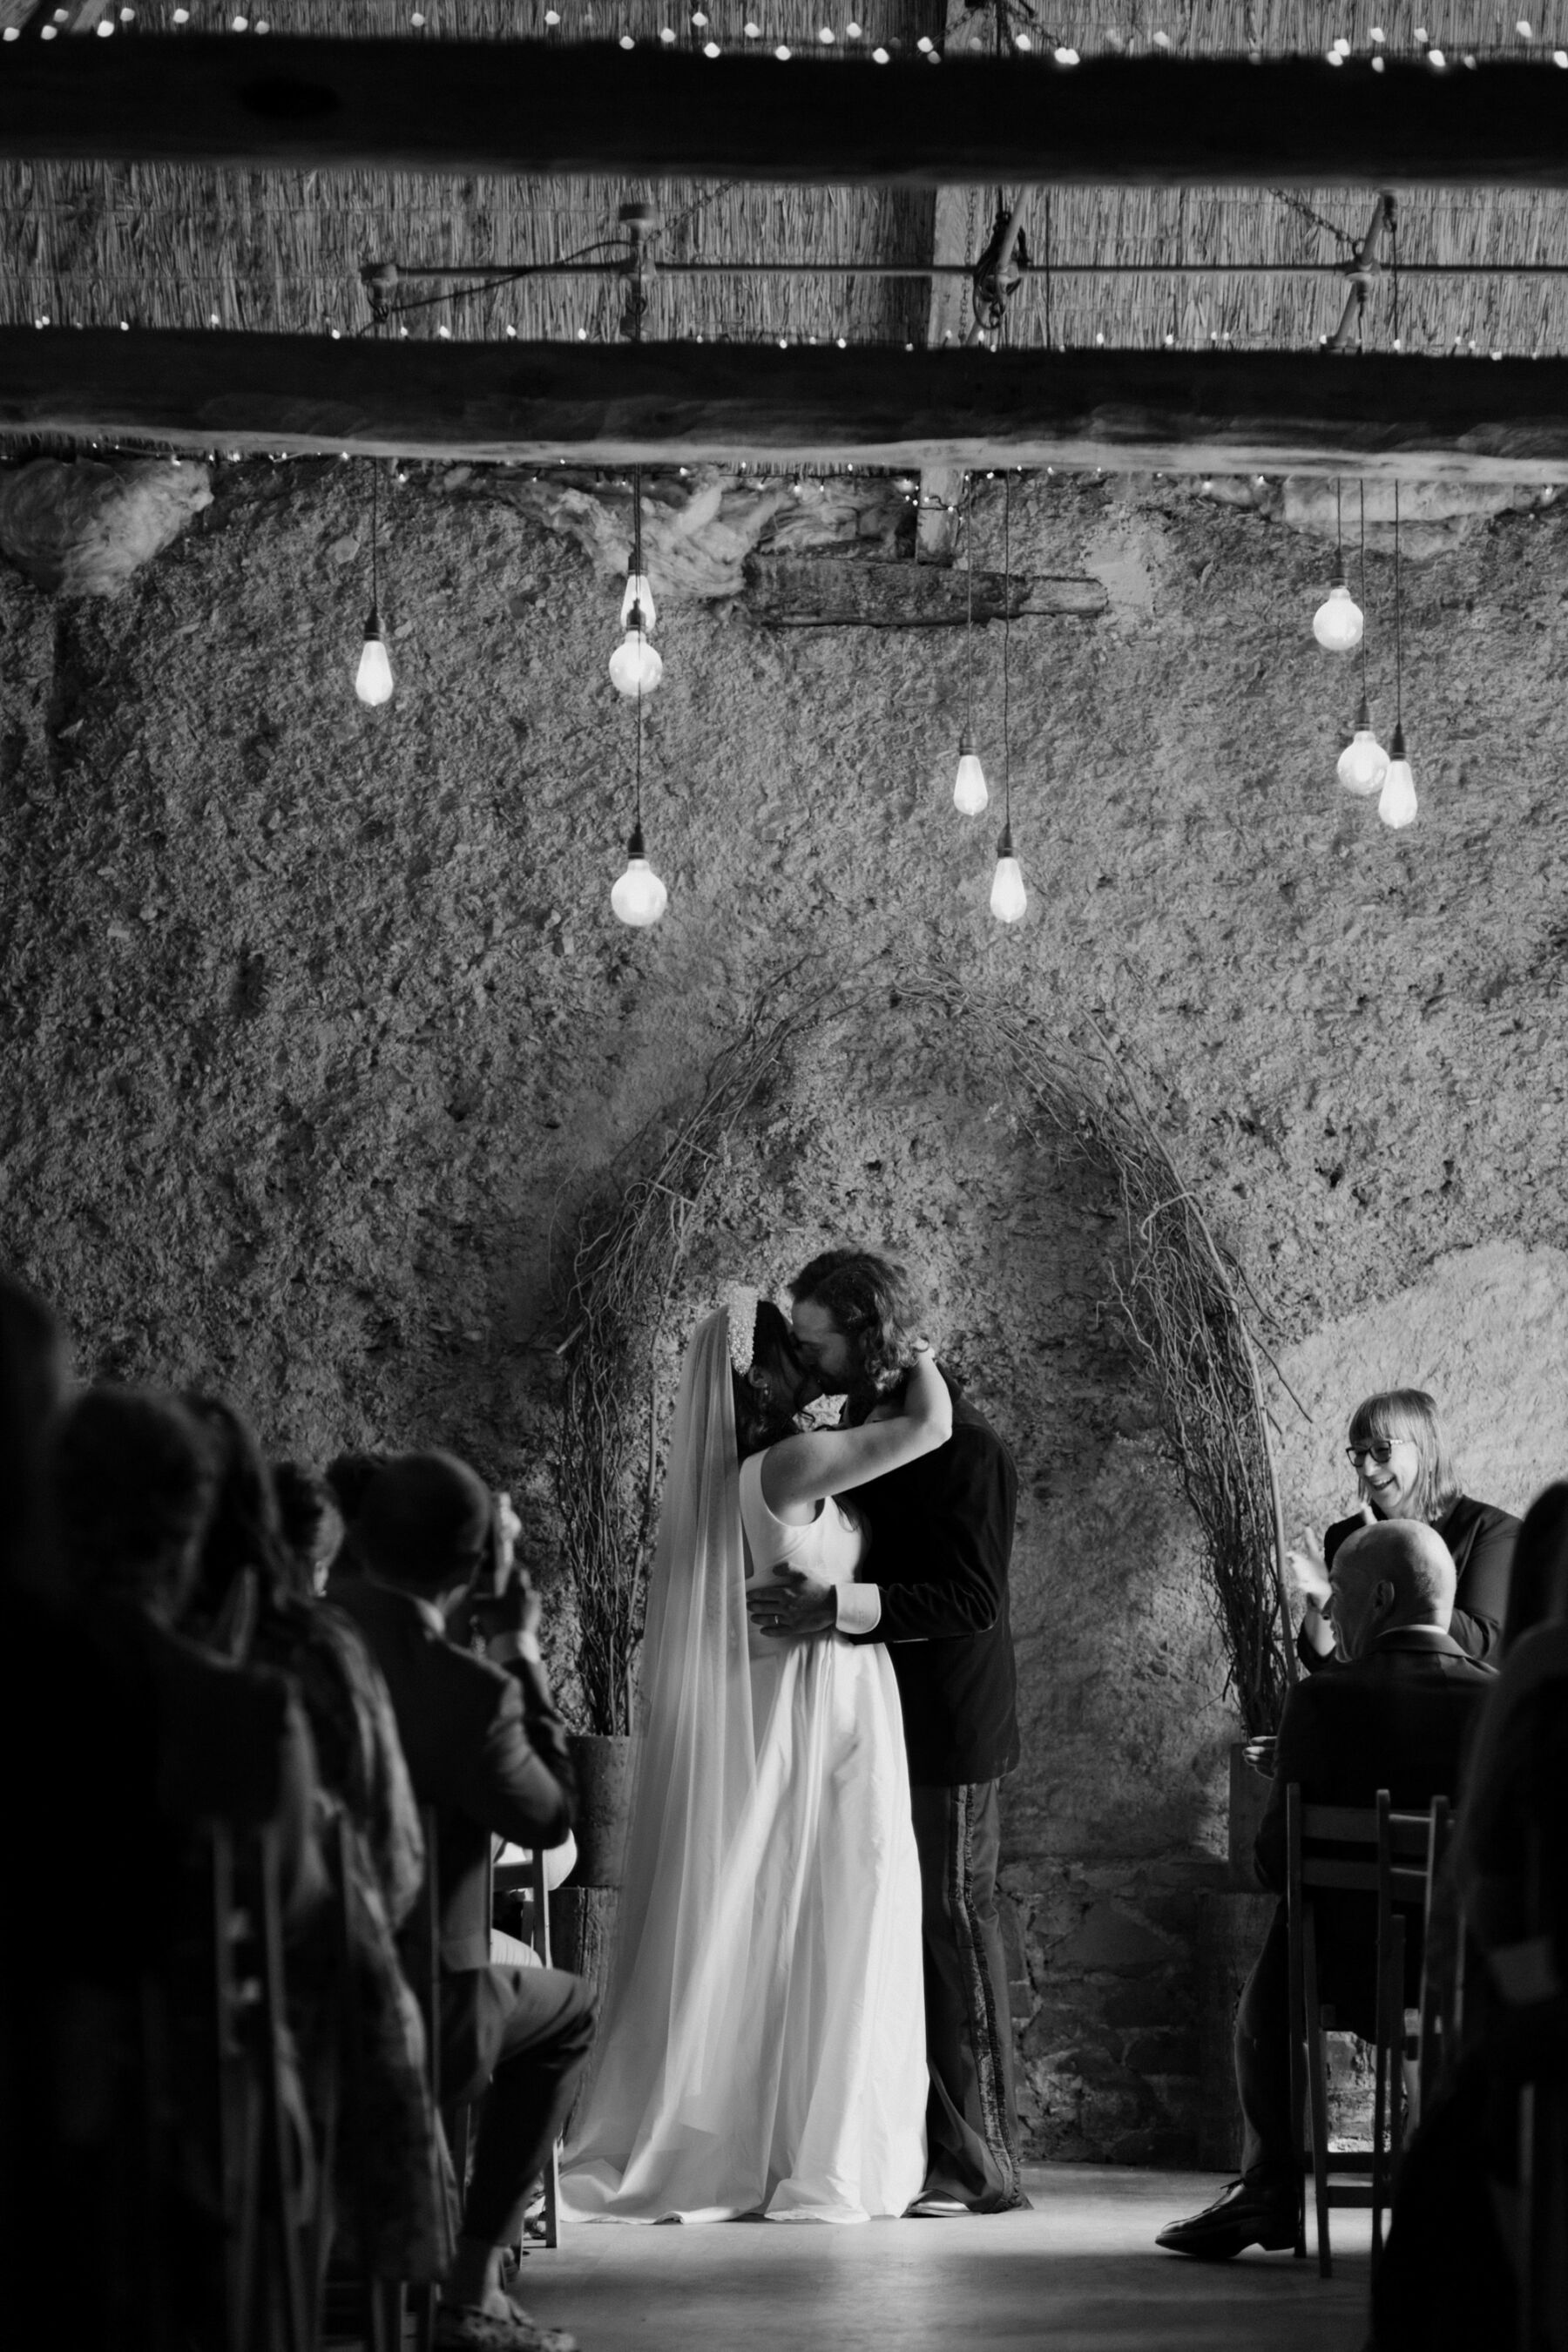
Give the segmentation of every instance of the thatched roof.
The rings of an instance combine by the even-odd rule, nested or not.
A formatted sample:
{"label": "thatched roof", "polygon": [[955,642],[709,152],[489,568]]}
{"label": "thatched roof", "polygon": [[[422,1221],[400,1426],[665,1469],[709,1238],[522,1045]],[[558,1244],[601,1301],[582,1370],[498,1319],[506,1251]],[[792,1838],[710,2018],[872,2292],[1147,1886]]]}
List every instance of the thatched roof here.
{"label": "thatched roof", "polygon": [[[485,178],[448,181],[390,173],[256,173],[105,165],[0,169],[0,320],[285,331],[359,332],[369,323],[361,265],[387,257],[406,268],[608,259],[624,199],[651,194],[665,218],[658,252],[669,264],[800,259],[812,266],[803,278],[669,277],[656,283],[644,331],[653,338],[925,341],[930,281],[845,278],[847,265],[931,260],[936,205],[931,193]],[[1025,219],[1032,263],[1005,330],[1010,341],[1312,348],[1338,324],[1346,289],[1329,273],[1366,226],[1372,193],[1087,189],[1031,193]],[[1512,9],[1475,0],[1353,0],[1331,8],[1292,0],[1014,0],[1008,21],[1037,47],[1320,54],[1340,37],[1365,51],[1375,23],[1389,51],[1414,49],[1419,26],[1463,73],[1465,54],[1530,49],[1550,72],[1552,45],[1568,39],[1568,0],[1559,0],[1521,36]],[[1568,278],[1509,276],[1525,262],[1568,268],[1568,197],[1529,191],[1406,191],[1400,208],[1400,329],[1406,350],[1568,350]],[[923,36],[953,51],[995,43],[994,15],[981,9],[947,26],[942,9],[907,0],[428,0],[425,37],[707,41],[740,47],[755,39],[829,57],[879,44],[910,51]],[[458,299],[448,287],[403,285],[395,331],[418,336],[616,339],[622,331],[625,282],[610,274],[529,279]],[[276,34],[406,35],[418,10],[392,0],[185,0],[196,29],[266,22]],[[139,0],[121,39],[176,38],[175,0]],[[72,0],[64,37],[86,37],[119,0]],[[998,192],[977,189],[969,203],[971,258],[988,234]],[[1368,340],[1385,346],[1393,334],[1391,284],[1367,311]],[[1225,274],[1236,264],[1318,265],[1319,275]],[[1475,277],[1420,278],[1414,268],[1443,261],[1479,268]],[[1149,275],[1160,261],[1208,264],[1214,275]],[[31,0],[0,0],[0,26],[29,16]]]}

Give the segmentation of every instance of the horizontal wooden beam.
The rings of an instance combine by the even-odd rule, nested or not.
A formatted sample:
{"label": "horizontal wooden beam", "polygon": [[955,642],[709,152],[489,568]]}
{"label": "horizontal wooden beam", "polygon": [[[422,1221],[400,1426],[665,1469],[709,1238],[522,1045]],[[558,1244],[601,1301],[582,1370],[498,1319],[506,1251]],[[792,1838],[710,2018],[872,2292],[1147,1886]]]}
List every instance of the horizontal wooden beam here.
{"label": "horizontal wooden beam", "polygon": [[1037,616],[1099,618],[1110,608],[1104,583],[1092,576],[1004,574],[994,571],[969,572],[931,563],[895,563],[826,554],[815,556],[752,556],[746,559],[744,605],[750,619],[770,627],[940,628],[985,625],[1006,616],[1019,620]]}
{"label": "horizontal wooden beam", "polygon": [[1100,58],[1069,67],[1038,57],[869,59],[700,54],[646,46],[272,37],[185,37],[14,42],[0,48],[0,156],[18,160],[113,160],[263,168],[714,177],[808,184],[1441,184],[1568,186],[1568,85],[1547,62],[1450,59],[1445,71],[1414,59],[1293,59]]}
{"label": "horizontal wooden beam", "polygon": [[328,453],[536,463],[868,462],[903,467],[1007,466],[1205,472],[1310,473],[1533,484],[1568,480],[1568,361],[1167,352],[999,352],[698,344],[606,345],[348,341],[187,332],[0,329],[0,433],[249,453]]}

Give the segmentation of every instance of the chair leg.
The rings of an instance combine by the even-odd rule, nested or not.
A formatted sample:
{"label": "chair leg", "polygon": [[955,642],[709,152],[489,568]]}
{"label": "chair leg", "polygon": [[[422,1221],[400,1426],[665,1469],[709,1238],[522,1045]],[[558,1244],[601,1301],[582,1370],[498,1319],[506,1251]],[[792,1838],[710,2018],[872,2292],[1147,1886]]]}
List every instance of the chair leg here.
{"label": "chair leg", "polygon": [[1306,2228],[1307,2031],[1304,1986],[1299,1936],[1292,1932],[1289,1941],[1289,2124],[1293,2169],[1296,2233],[1292,2257],[1302,2260],[1306,2257]]}
{"label": "chair leg", "polygon": [[558,2249],[560,2242],[560,2222],[559,2143],[552,2143],[547,2157],[542,2176],[544,2209],[544,2246],[549,2250]]}
{"label": "chair leg", "polygon": [[1322,2029],[1321,2024],[1314,1918],[1309,1907],[1303,1924],[1303,1961],[1305,2017],[1319,2266],[1321,2277],[1331,2277],[1331,2255],[1329,2218],[1327,2087]]}

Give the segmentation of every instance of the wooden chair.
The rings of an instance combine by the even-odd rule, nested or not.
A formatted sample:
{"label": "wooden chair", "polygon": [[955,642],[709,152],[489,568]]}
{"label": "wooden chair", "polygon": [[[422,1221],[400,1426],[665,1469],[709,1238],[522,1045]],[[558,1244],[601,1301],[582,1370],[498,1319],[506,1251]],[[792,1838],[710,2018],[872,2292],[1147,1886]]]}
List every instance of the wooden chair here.
{"label": "wooden chair", "polygon": [[306,2245],[314,2248],[322,2229],[323,2177],[310,2138],[290,2055],[286,2010],[279,1849],[276,1831],[268,1825],[238,1842],[226,1825],[216,1822],[205,1835],[208,2024],[214,2058],[212,2132],[224,2248],[225,2352],[252,2352],[265,2326],[267,2343],[288,2352],[313,2352],[318,2340],[319,2300],[307,2280]]}
{"label": "wooden chair", "polygon": [[[1292,2146],[1300,2150],[1309,2115],[1320,2274],[1331,2277],[1330,2208],[1372,2208],[1374,2264],[1381,2251],[1384,2212],[1390,2204],[1401,2137],[1406,2024],[1404,2000],[1405,1922],[1397,1906],[1426,1905],[1430,1815],[1394,1813],[1385,1790],[1370,1809],[1305,1805],[1298,1783],[1287,1790],[1288,1892]],[[1371,2155],[1329,2149],[1324,2034],[1335,2027],[1334,2011],[1320,1999],[1316,1895],[1358,1893],[1373,1897],[1375,1924],[1373,1983],[1375,2011],[1373,2147]],[[1299,2181],[1296,2254],[1305,2255],[1305,2178]]]}
{"label": "wooden chair", "polygon": [[[528,1940],[543,1968],[552,1965],[544,1850],[536,1847],[528,1851],[522,1864],[491,1864],[492,1903],[495,1895],[515,1892],[524,1893],[529,1898]],[[544,2247],[555,2250],[560,2242],[559,2187],[559,2145],[552,2144],[542,2177],[544,2210]]]}
{"label": "wooden chair", "polygon": [[1439,1796],[1432,1801],[1427,1853],[1427,1894],[1416,2054],[1416,2089],[1411,2115],[1411,2126],[1416,2126],[1458,2063],[1462,2015],[1466,1931],[1463,1912],[1442,1870],[1452,1837],[1453,1817],[1448,1799]]}

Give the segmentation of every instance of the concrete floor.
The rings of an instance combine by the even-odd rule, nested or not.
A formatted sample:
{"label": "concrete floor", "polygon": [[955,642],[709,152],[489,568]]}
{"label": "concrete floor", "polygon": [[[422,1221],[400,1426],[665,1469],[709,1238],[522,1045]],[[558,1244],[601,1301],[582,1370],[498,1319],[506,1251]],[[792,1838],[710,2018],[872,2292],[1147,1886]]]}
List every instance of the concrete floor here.
{"label": "concrete floor", "polygon": [[519,2292],[536,2319],[572,2329],[585,2352],[1359,2352],[1365,2337],[1370,2217],[1354,2211],[1335,2214],[1335,2276],[1320,2281],[1314,2253],[1304,2263],[1253,2252],[1230,2265],[1201,2265],[1159,2252],[1152,2238],[1166,2221],[1199,2209],[1224,2183],[1216,2177],[1091,2167],[1050,2167],[1027,2173],[1034,2211],[975,2221],[880,2222],[856,2228],[739,2223],[680,2228],[601,2224],[569,2229],[561,2248],[527,2256]]}

